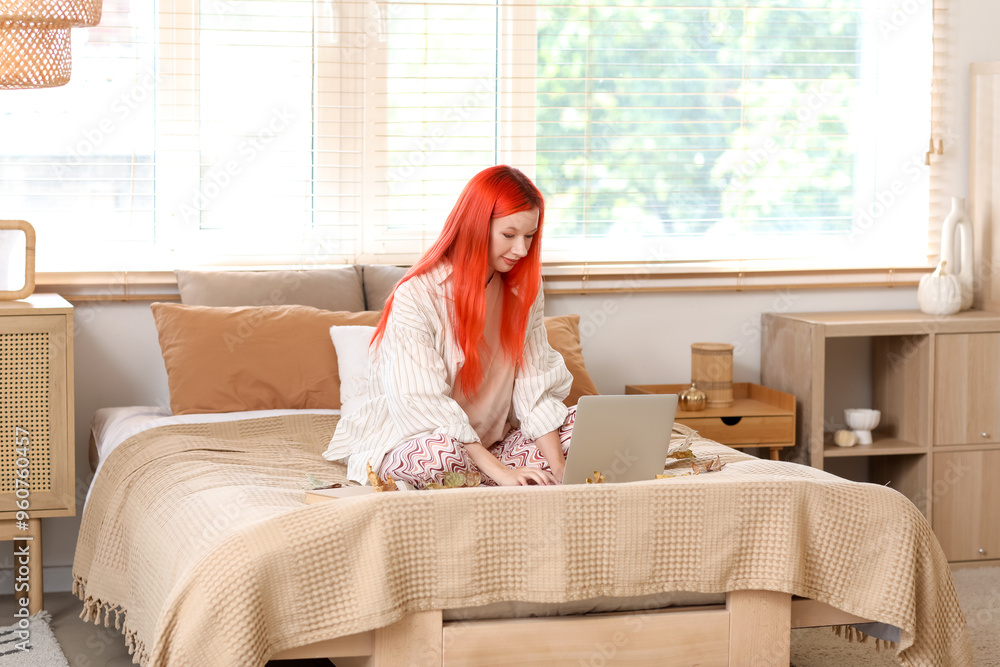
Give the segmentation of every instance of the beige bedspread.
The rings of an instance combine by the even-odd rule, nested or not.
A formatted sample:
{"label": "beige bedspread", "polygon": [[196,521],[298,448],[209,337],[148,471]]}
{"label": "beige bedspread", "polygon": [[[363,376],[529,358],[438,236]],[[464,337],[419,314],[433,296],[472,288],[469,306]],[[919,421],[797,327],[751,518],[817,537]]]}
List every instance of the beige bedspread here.
{"label": "beige bedspread", "polygon": [[272,654],[292,647],[388,625],[410,611],[473,606],[503,600],[558,602],[604,595],[627,596],[677,590],[713,593],[743,589],[776,590],[813,598],[852,613],[902,628],[901,657],[907,665],[969,665],[972,659],[945,558],[924,519],[906,498],[888,488],[847,482],[803,466],[758,460],[704,440],[693,445],[699,455],[720,453],[729,463],[721,472],[622,485],[466,489],[378,494],[305,506],[303,488],[308,472],[323,480],[344,481],[345,467],[321,459],[337,417],[301,415],[214,424],[166,426],[139,435],[120,445],[104,464],[84,513],[73,569],[75,591],[84,601],[84,618],[120,626],[141,665],[261,665]]}

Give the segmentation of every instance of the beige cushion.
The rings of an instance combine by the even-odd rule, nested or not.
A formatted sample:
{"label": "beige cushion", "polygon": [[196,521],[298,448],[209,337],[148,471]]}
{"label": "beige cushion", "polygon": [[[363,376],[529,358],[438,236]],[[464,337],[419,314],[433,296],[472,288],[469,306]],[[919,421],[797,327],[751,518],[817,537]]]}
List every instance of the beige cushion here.
{"label": "beige cushion", "polygon": [[258,306],[298,304],[331,311],[365,311],[364,293],[359,273],[352,265],[343,268],[327,269],[248,271],[197,271],[179,270],[175,271],[182,303],[186,305],[209,306]]}
{"label": "beige cushion", "polygon": [[549,344],[562,355],[567,368],[573,377],[570,393],[564,401],[567,406],[575,406],[580,396],[587,395],[595,395],[599,393],[585,366],[579,332],[579,326],[580,316],[572,315],[545,317],[544,320]]}
{"label": "beige cushion", "polygon": [[300,305],[249,307],[210,307],[155,303],[151,306],[167,373],[171,407],[174,415],[274,409],[340,409],[339,373],[336,355],[329,333],[331,325],[375,326],[380,314],[376,312],[331,312]]}
{"label": "beige cushion", "polygon": [[408,269],[404,267],[377,265],[362,265],[366,309],[373,311],[382,310],[389,295],[398,282],[405,274]]}

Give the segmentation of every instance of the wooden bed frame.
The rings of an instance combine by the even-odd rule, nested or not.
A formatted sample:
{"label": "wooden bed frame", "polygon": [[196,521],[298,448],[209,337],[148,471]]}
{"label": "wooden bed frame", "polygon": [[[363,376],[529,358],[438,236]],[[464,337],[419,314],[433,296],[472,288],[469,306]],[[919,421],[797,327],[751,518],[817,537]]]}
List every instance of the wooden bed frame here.
{"label": "wooden bed frame", "polygon": [[549,667],[630,665],[636,667],[670,664],[706,667],[788,667],[790,656],[790,630],[798,628],[872,622],[814,601],[771,591],[743,591],[727,593],[725,605],[668,608],[643,611],[537,618],[465,621],[443,621],[441,610],[412,613],[391,626],[279,652],[270,659],[330,658],[339,667],[373,667],[544,664]]}

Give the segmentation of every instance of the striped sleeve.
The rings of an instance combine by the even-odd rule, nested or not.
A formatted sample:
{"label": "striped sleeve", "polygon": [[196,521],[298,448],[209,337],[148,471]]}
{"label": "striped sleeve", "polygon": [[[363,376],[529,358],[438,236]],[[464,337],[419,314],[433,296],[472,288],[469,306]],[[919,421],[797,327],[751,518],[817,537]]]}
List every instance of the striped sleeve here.
{"label": "striped sleeve", "polygon": [[401,443],[427,434],[444,434],[464,443],[478,442],[479,438],[459,404],[452,397],[445,361],[441,352],[435,345],[433,323],[436,318],[429,305],[420,303],[419,295],[413,295],[413,286],[409,284],[396,292],[393,308],[381,347],[381,383],[384,389],[389,414]]}
{"label": "striped sleeve", "polygon": [[539,289],[529,321],[522,362],[515,379],[513,397],[514,414],[520,421],[520,427],[526,438],[533,440],[561,426],[566,418],[568,409],[562,401],[569,393],[573,379],[560,354],[549,345],[543,319],[544,303],[543,291]]}

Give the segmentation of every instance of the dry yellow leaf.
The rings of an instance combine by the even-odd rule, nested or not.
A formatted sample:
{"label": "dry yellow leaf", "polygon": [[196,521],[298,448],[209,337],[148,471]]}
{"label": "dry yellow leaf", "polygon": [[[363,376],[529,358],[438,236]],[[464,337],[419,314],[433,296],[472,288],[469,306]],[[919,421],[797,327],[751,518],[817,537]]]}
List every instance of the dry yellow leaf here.
{"label": "dry yellow leaf", "polygon": [[370,464],[366,464],[368,478],[374,492],[378,492],[397,491],[398,489],[392,477],[388,475],[384,482],[372,469]]}
{"label": "dry yellow leaf", "polygon": [[667,458],[672,458],[678,460],[695,458],[694,453],[690,450],[682,450],[684,451],[679,451],[669,454]]}
{"label": "dry yellow leaf", "polygon": [[604,483],[606,480],[605,476],[598,471],[594,471],[594,475],[593,479],[588,477],[585,482],[589,484],[593,483],[595,484]]}

